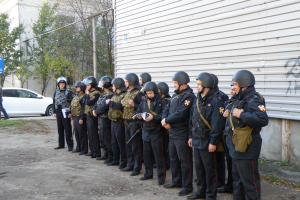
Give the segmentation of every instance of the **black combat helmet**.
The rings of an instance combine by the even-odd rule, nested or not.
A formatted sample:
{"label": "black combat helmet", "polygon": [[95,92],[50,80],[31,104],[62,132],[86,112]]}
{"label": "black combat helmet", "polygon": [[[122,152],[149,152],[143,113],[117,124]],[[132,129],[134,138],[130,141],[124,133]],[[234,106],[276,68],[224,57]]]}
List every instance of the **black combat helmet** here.
{"label": "black combat helmet", "polygon": [[114,85],[116,89],[120,89],[122,91],[126,91],[127,90],[125,86],[125,82],[122,78],[118,77],[117,77],[112,80],[112,84]]}
{"label": "black combat helmet", "polygon": [[148,73],[141,73],[139,77],[143,78],[142,79],[142,82],[145,83],[149,82],[150,80],[151,82],[151,75]]}
{"label": "black combat helmet", "polygon": [[232,79],[232,83],[233,85],[235,81],[238,83],[240,88],[251,86],[255,85],[255,78],[251,71],[245,70],[241,70],[237,72],[236,72],[233,77]]}
{"label": "black combat helmet", "polygon": [[217,76],[215,74],[211,73],[210,75],[213,77],[214,81],[214,88],[217,88],[218,86],[219,81]]}
{"label": "black combat helmet", "polygon": [[169,95],[169,86],[164,82],[161,82],[157,83],[158,90],[159,88],[161,93],[162,94]]}
{"label": "black combat helmet", "polygon": [[113,88],[112,87],[112,78],[108,76],[104,76],[100,79],[98,87],[102,88],[103,87],[109,89]]}
{"label": "black combat helmet", "polygon": [[196,80],[201,80],[202,82],[202,87],[207,88],[214,88],[215,84],[215,83],[214,79],[212,75],[206,72],[202,72],[204,73],[200,73],[196,78]]}
{"label": "black combat helmet", "polygon": [[182,71],[178,71],[180,72],[176,72],[173,76],[172,80],[174,81],[178,81],[176,82],[180,85],[185,84],[190,82],[190,80],[189,76],[186,72]]}
{"label": "black combat helmet", "polygon": [[130,85],[134,86],[135,85],[139,85],[139,80],[138,76],[134,73],[128,73],[125,77],[126,81],[127,80],[129,84]]}
{"label": "black combat helmet", "polygon": [[57,85],[59,88],[59,83],[65,83],[65,88],[67,84],[67,81],[65,77],[61,76],[57,79]]}
{"label": "black combat helmet", "polygon": [[114,84],[115,88],[118,89],[121,87],[125,87],[125,82],[122,78],[118,77],[117,77],[112,80],[112,84]]}
{"label": "black combat helmet", "polygon": [[91,88],[96,88],[97,86],[97,81],[95,77],[91,76],[87,77],[87,78],[83,80],[83,83],[86,85],[91,84]]}
{"label": "black combat helmet", "polygon": [[86,89],[86,85],[81,81],[79,81],[75,83],[75,87],[80,87],[81,92],[82,91],[85,91]]}
{"label": "black combat helmet", "polygon": [[147,91],[153,91],[155,95],[158,95],[159,93],[158,88],[155,82],[152,82],[150,81],[146,83],[144,87],[144,93],[146,94]]}

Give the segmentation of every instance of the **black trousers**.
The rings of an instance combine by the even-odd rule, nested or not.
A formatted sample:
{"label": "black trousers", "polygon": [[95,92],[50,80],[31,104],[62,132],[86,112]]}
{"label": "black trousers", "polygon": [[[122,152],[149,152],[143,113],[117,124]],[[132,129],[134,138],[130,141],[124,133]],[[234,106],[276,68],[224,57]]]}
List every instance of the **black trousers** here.
{"label": "black trousers", "polygon": [[233,186],[233,196],[235,200],[260,200],[261,195],[260,180],[258,168],[258,159],[232,159],[232,164]]}
{"label": "black trousers", "polygon": [[200,196],[201,198],[205,198],[208,200],[216,199],[217,195],[217,189],[218,181],[217,174],[216,153],[214,152],[210,152],[206,149],[203,150],[201,149],[194,148],[195,168],[196,173],[197,177],[197,190],[196,194]]}
{"label": "black trousers", "polygon": [[176,139],[170,138],[169,141],[169,151],[171,168],[172,178],[172,182],[176,184],[177,185],[181,185],[188,190],[192,191],[193,189],[192,183],[193,177],[193,165],[192,150],[193,149],[188,146],[188,139]]}
{"label": "black trousers", "polygon": [[113,160],[119,162],[121,156],[121,162],[120,164],[124,166],[127,165],[127,158],[125,142],[125,132],[123,120],[118,120],[120,121],[111,121],[111,140],[113,155]]}
{"label": "black trousers", "polygon": [[86,124],[85,120],[83,120],[83,124],[79,124],[80,117],[73,117],[74,124],[74,128],[75,136],[77,144],[76,150],[81,152],[83,153],[87,153],[88,151],[88,143],[86,129]]}
{"label": "black trousers", "polygon": [[73,148],[73,142],[72,133],[71,122],[70,118],[63,118],[63,114],[62,114],[61,110],[56,110],[57,125],[58,129],[58,133],[59,137],[58,136],[59,146],[61,147],[65,147],[65,139],[64,139],[66,136],[66,142],[68,146],[68,148]]}
{"label": "black trousers", "polygon": [[218,185],[223,186],[225,185],[225,153],[223,152],[216,152],[217,169],[218,179]]}
{"label": "black trousers", "polygon": [[101,126],[102,125],[100,128],[102,131],[100,132],[104,135],[102,135],[103,141],[105,148],[108,152],[112,152],[111,135],[111,121],[106,119],[102,119],[100,117],[100,120],[102,120]]}
{"label": "black trousers", "polygon": [[86,122],[87,126],[87,130],[89,138],[89,143],[91,152],[98,157],[99,156],[101,155],[100,148],[98,132],[98,129],[97,118],[87,115]]}
{"label": "black trousers", "polygon": [[[153,177],[153,168],[154,160],[155,157],[157,171],[158,181],[165,181],[166,175],[166,170],[164,154],[164,135],[163,133],[160,137],[153,141],[143,141],[144,161],[145,169],[144,176],[147,177]],[[153,154],[154,155],[154,159],[153,156]]]}
{"label": "black trousers", "polygon": [[167,129],[164,133],[164,151],[165,161],[166,169],[169,169],[170,168],[170,164],[169,149],[169,135]]}
{"label": "black trousers", "polygon": [[[141,133],[139,133],[131,140],[132,141],[128,144],[126,144],[127,159],[127,166],[129,167],[133,167],[133,170],[136,171],[140,171],[142,168],[142,156],[141,137]],[[137,126],[136,122],[128,123],[126,121],[125,126],[125,142],[128,143],[127,142],[136,132],[138,127]]]}
{"label": "black trousers", "polygon": [[[228,172],[228,177],[227,182],[224,187],[225,190],[229,192],[233,192],[233,184],[232,169],[232,157],[231,159],[230,155],[228,155],[227,156],[225,152],[226,157],[227,168]],[[228,150],[227,145],[226,144],[224,148],[227,148],[227,150],[228,154],[229,154],[229,148]],[[226,142],[226,139],[225,140]]]}

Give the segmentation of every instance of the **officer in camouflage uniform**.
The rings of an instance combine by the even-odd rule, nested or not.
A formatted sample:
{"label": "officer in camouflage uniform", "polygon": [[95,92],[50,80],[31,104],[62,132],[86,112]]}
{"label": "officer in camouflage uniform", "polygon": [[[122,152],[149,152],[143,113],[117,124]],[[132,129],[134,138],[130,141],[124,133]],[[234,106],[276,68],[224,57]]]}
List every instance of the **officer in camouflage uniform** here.
{"label": "officer in camouflage uniform", "polygon": [[[253,74],[247,70],[241,70],[236,72],[232,79],[234,86],[238,93],[236,101],[233,105],[230,113],[226,118],[230,121],[229,125],[226,124],[225,130],[228,130],[227,134],[226,141],[232,161],[233,189],[233,196],[235,200],[242,200],[246,199],[251,200],[259,200],[261,196],[260,179],[258,169],[258,159],[260,154],[262,141],[260,134],[261,129],[268,124],[268,116],[266,111],[264,98],[260,94],[256,92],[254,85],[255,85],[255,79]],[[244,139],[249,142],[244,145],[240,145],[237,143],[233,144],[234,139],[238,137],[236,134],[240,133],[243,129],[243,134],[239,136],[248,136]],[[236,142],[241,141],[239,137]]]}
{"label": "officer in camouflage uniform", "polygon": [[57,119],[57,123],[59,139],[59,146],[54,148],[57,149],[64,148],[65,146],[64,136],[66,133],[66,141],[68,146],[68,150],[71,151],[73,150],[72,128],[71,125],[70,118],[64,118],[63,116],[62,109],[71,107],[69,105],[73,98],[73,92],[66,88],[67,81],[65,77],[60,77],[57,79],[57,83],[58,89],[54,92],[53,101],[53,117]]}
{"label": "officer in camouflage uniform", "polygon": [[136,113],[138,107],[141,102],[145,97],[144,93],[140,91],[141,87],[139,83],[139,79],[137,75],[133,73],[130,73],[125,76],[125,86],[127,87],[128,91],[124,97],[121,101],[123,108],[123,117],[125,120],[125,138],[127,154],[127,164],[126,168],[121,169],[121,171],[132,171],[131,175],[134,176],[139,174],[142,167],[142,158],[141,137],[141,133],[139,133],[127,144],[129,140],[137,131],[139,129],[138,124],[135,119],[131,119]]}
{"label": "officer in camouflage uniform", "polygon": [[[165,129],[164,136],[164,149],[165,161],[166,169],[167,171],[170,167],[170,166],[169,147],[169,133],[167,129]],[[168,106],[169,102],[170,102],[171,96],[169,94],[169,86],[164,82],[160,82],[156,84],[158,85],[157,86],[160,94],[167,102],[166,106]]]}
{"label": "officer in camouflage uniform", "polygon": [[[109,106],[108,117],[111,121],[111,137],[113,156],[113,161],[107,164],[109,166],[118,165],[120,170],[126,167],[127,163],[127,158],[125,142],[125,132],[124,125],[123,112],[123,108],[121,103],[120,103],[122,98],[123,99],[126,93],[127,89],[125,86],[125,81],[121,78],[117,77],[112,80],[113,89],[115,93],[114,94],[112,98],[106,100],[106,104]],[[121,160],[120,165],[119,164],[120,159]]]}
{"label": "officer in camouflage uniform", "polygon": [[211,74],[205,72],[198,75],[196,79],[197,81],[197,87],[198,93],[197,98],[194,102],[190,113],[189,140],[188,142],[190,147],[194,147],[195,169],[197,177],[197,192],[192,195],[187,197],[187,199],[197,199],[201,198],[209,200],[216,199],[217,195],[217,187],[218,183],[217,178],[217,174],[216,151],[218,142],[220,142],[225,123],[225,120],[223,116],[224,110],[224,104],[215,93],[214,89],[215,85],[214,79]]}
{"label": "officer in camouflage uniform", "polygon": [[[216,152],[217,167],[218,179],[218,188],[221,187],[223,187],[225,184],[225,152]],[[226,101],[228,101],[228,95],[227,95],[219,89],[218,85],[219,81],[217,76],[216,75],[211,73],[211,74],[214,79],[215,84],[214,87],[215,93],[224,104],[225,104]],[[224,146],[226,142],[224,139],[223,140]]]}
{"label": "officer in camouflage uniform", "polygon": [[181,71],[174,74],[173,78],[175,90],[175,93],[171,99],[170,102],[163,112],[162,119],[162,126],[169,130],[169,150],[171,165],[172,179],[172,183],[163,186],[166,188],[183,187],[183,189],[177,194],[181,196],[186,195],[193,191],[192,181],[193,179],[193,169],[192,148],[188,147],[189,129],[189,116],[191,107],[195,97],[191,88],[186,84],[190,82],[189,75],[185,72]]}
{"label": "officer in camouflage uniform", "polygon": [[144,176],[139,180],[145,180],[153,178],[153,162],[155,158],[157,168],[158,180],[158,184],[160,185],[164,184],[166,175],[166,169],[165,165],[163,143],[164,145],[164,135],[165,129],[161,125],[161,115],[163,110],[166,106],[167,102],[165,99],[160,96],[156,83],[149,81],[144,86],[144,90],[148,97],[142,101],[137,110],[137,114],[145,112],[149,115],[144,121],[141,116],[138,117],[143,123],[142,133],[143,143],[145,171]]}
{"label": "officer in camouflage uniform", "polygon": [[99,87],[98,89],[97,86],[97,81],[95,77],[90,76],[83,80],[84,85],[85,84],[86,84],[85,99],[85,109],[84,114],[86,114],[86,121],[88,136],[89,144],[91,153],[86,154],[86,156],[90,156],[93,158],[99,157],[101,156],[99,140],[98,131],[98,125],[97,118],[93,116],[92,111],[93,106],[94,106],[98,99],[100,95]]}
{"label": "officer in camouflage uniform", "polygon": [[[99,84],[99,88],[102,88],[103,92],[100,96],[98,100],[93,109],[93,114],[96,118],[98,115],[98,122],[100,129],[99,139],[103,144],[103,148],[108,154],[108,158],[103,162],[106,164],[112,162],[113,158],[113,154],[111,144],[111,122],[108,117],[108,111],[109,107],[106,103],[106,100],[111,98],[113,96],[112,87],[112,78],[108,76],[103,76],[100,81]],[[105,158],[101,157],[97,157],[96,159],[98,160],[102,160]]]}
{"label": "officer in camouflage uniform", "polygon": [[151,75],[148,73],[141,73],[139,77],[139,84],[140,84],[142,88],[141,89],[142,92],[144,92],[144,87],[145,83],[149,82],[150,80],[151,82]]}
{"label": "officer in camouflage uniform", "polygon": [[71,103],[71,114],[69,114],[69,118],[71,118],[72,116],[73,121],[75,136],[77,145],[75,150],[71,152],[74,153],[80,152],[79,155],[83,155],[87,153],[88,152],[87,137],[86,131],[85,128],[85,119],[86,117],[84,113],[85,105],[85,101],[84,97],[86,88],[86,85],[81,81],[79,81],[75,83],[75,88],[78,95],[74,97]]}

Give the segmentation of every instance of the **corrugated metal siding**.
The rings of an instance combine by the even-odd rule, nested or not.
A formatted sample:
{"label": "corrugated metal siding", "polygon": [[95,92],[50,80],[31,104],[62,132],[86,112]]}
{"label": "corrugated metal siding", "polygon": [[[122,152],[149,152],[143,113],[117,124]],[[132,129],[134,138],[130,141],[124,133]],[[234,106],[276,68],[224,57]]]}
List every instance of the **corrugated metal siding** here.
{"label": "corrugated metal siding", "polygon": [[[235,72],[241,69],[247,69],[253,72],[256,78],[256,88],[265,97],[267,104],[267,110],[270,117],[300,120],[300,15],[300,0],[246,0],[207,0],[203,1],[195,0],[167,0],[163,1],[159,0],[145,1],[141,0],[129,1],[116,0],[115,20],[116,46],[116,75],[122,77],[131,72],[138,74],[149,71],[155,82],[163,81],[169,84],[171,91],[173,90],[172,76],[176,72],[181,70],[185,71],[190,75],[191,81],[190,86],[195,89],[196,83],[195,76],[204,71],[216,74],[219,78],[219,86],[221,90],[229,94],[231,78]],[[123,44],[123,35],[141,28],[145,28],[145,35],[129,38],[127,44]]]}

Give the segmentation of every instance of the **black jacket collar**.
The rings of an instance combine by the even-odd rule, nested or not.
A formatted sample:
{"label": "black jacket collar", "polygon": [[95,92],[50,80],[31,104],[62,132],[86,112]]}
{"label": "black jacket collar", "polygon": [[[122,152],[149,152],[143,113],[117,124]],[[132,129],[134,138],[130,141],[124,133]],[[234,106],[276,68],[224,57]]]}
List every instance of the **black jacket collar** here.
{"label": "black jacket collar", "polygon": [[246,98],[247,97],[256,93],[255,87],[253,86],[249,86],[246,90],[239,92],[238,96],[237,94],[237,99],[241,100]]}
{"label": "black jacket collar", "polygon": [[174,91],[177,95],[187,91],[192,91],[192,89],[188,86],[187,88],[179,91],[177,90]]}
{"label": "black jacket collar", "polygon": [[201,93],[198,93],[197,97],[200,101],[204,102],[208,99],[210,99],[210,97],[214,95],[215,91],[214,89],[210,89],[202,99]]}

